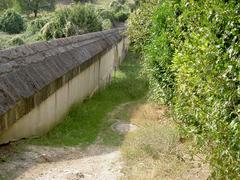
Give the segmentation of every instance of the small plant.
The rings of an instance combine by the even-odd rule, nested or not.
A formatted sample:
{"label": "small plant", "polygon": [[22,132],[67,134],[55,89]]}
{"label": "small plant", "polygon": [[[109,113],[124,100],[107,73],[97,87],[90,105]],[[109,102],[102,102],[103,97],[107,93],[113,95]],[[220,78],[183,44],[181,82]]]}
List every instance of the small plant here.
{"label": "small plant", "polygon": [[102,29],[101,23],[98,16],[95,8],[91,5],[86,4],[86,5],[79,4],[68,8],[61,9],[55,12],[53,16],[51,21],[44,25],[44,27],[42,28],[40,33],[42,38],[48,40],[52,38],[56,38],[65,37],[78,34],[82,34],[84,33],[98,31]]}
{"label": "small plant", "polygon": [[62,28],[61,25],[57,24],[59,23],[57,22],[52,21],[48,23],[42,28],[40,33],[42,38],[47,40],[55,38],[59,38],[64,37],[64,33]]}
{"label": "small plant", "polygon": [[110,7],[112,10],[114,14],[114,17],[115,21],[121,22],[125,22],[130,14],[131,10],[129,6],[130,5],[127,5],[125,0],[115,0],[110,3]]}
{"label": "small plant", "polygon": [[103,19],[102,26],[103,31],[104,30],[108,30],[112,28],[112,21],[111,23],[110,19],[105,19],[104,21]]}
{"label": "small plant", "polygon": [[89,4],[83,5],[79,4],[81,5],[74,6],[70,11],[70,15],[69,20],[74,24],[80,28],[78,29],[86,29],[87,33],[88,32],[100,31],[101,29],[101,23],[99,20],[98,15],[97,17],[97,12],[95,7]]}
{"label": "small plant", "polygon": [[121,10],[123,5],[122,3],[116,0],[112,1],[110,4],[110,8],[114,10],[116,12]]}
{"label": "small plant", "polygon": [[122,10],[118,12],[115,14],[115,19],[119,22],[125,22],[127,20],[130,13],[131,12],[124,10]]}
{"label": "small plant", "polygon": [[49,20],[48,18],[44,17],[41,17],[37,18],[29,22],[27,27],[27,31],[28,31],[34,34],[40,31],[43,27]]}
{"label": "small plant", "polygon": [[9,44],[15,46],[21,45],[25,43],[21,37],[17,36],[16,36],[11,39],[10,40],[8,43]]}
{"label": "small plant", "polygon": [[24,29],[24,21],[20,14],[16,13],[14,10],[10,9],[9,9],[0,17],[0,21],[1,27],[0,25],[1,30],[10,34],[16,34],[22,32]]}
{"label": "small plant", "polygon": [[78,32],[76,25],[75,26],[72,22],[68,21],[65,26],[64,31],[63,31],[66,37],[72,36],[77,34],[77,30]]}
{"label": "small plant", "polygon": [[114,14],[114,12],[110,9],[98,9],[98,13],[97,11],[99,18],[100,16],[101,20],[103,20],[108,19],[112,21],[110,22],[114,22],[115,21],[114,17],[115,19]]}

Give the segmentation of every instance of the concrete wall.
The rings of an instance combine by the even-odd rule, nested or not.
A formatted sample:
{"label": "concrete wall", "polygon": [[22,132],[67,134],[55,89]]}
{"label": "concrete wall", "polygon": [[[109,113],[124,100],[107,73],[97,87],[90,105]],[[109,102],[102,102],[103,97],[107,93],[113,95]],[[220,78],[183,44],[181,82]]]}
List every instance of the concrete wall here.
{"label": "concrete wall", "polygon": [[[114,70],[122,61],[126,53],[128,46],[128,40],[122,33],[125,29],[117,29],[112,30],[57,40],[47,42],[56,46],[50,53],[49,49],[42,50],[40,55],[36,53],[24,57],[25,61],[19,62],[19,57],[15,54],[15,59],[9,62],[15,64],[18,62],[18,69],[10,71],[3,70],[1,75],[1,66],[6,66],[6,63],[1,63],[1,57],[7,57],[2,55],[6,51],[0,51],[0,144],[1,144],[27,137],[41,135],[45,133],[62,120],[72,105],[83,100],[87,97],[92,95],[95,91],[104,86],[111,81],[111,77]],[[14,77],[19,75],[20,71],[25,72],[29,72],[33,69],[33,74],[25,74],[28,78],[17,77],[18,83]],[[43,85],[31,91],[29,86],[39,85],[42,80]],[[42,58],[41,54],[51,54],[46,58]],[[30,49],[34,50],[34,45],[30,45]],[[11,84],[13,89],[7,92]],[[66,42],[59,46],[59,41]],[[20,50],[11,49],[10,51],[15,52]],[[10,91],[19,91],[21,94],[12,92]],[[14,82],[20,84],[14,87]],[[51,68],[57,64],[59,64],[56,68]],[[29,91],[22,95],[26,89]],[[34,66],[36,62],[41,64]],[[36,47],[44,46],[41,44]],[[27,50],[23,48],[22,52]]]}

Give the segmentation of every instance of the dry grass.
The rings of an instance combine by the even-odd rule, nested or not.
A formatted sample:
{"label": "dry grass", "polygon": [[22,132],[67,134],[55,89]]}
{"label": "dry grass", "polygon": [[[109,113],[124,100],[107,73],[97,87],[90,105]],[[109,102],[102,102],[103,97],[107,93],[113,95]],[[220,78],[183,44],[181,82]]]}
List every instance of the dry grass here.
{"label": "dry grass", "polygon": [[191,159],[188,153],[189,142],[181,143],[177,125],[169,119],[168,110],[166,107],[160,107],[151,103],[139,102],[125,104],[125,107],[121,107],[120,110],[114,115],[118,119],[124,118],[128,121],[139,126],[139,130],[127,134],[121,147],[124,162],[126,166],[123,170],[124,176],[122,179],[170,179],[207,179],[209,174],[207,165],[204,165],[198,158]]}

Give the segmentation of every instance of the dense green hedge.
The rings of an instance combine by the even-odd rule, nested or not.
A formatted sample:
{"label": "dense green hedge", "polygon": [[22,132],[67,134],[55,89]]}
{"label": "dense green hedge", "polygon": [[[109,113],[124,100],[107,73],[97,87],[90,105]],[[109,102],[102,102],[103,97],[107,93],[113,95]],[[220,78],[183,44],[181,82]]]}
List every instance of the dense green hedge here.
{"label": "dense green hedge", "polygon": [[0,17],[0,30],[6,32],[10,34],[15,34],[19,33],[23,31],[25,27],[24,26],[24,20],[21,15],[14,11],[15,10],[9,9],[8,8]]}
{"label": "dense green hedge", "polygon": [[[145,67],[145,71],[149,77],[152,93],[152,97],[162,103],[170,104],[177,120],[180,120],[183,128],[188,135],[196,138],[199,149],[205,152],[212,168],[212,177],[218,179],[240,179],[240,73],[240,2],[233,0],[197,0],[188,1],[186,0],[163,0],[157,3],[157,7],[152,14],[150,27],[144,42],[133,41],[134,46],[142,48]],[[141,36],[137,28],[134,32],[130,22],[129,33],[130,39],[137,36]],[[133,14],[130,18],[131,22],[137,19],[143,19],[147,17],[137,17]],[[149,11],[142,4],[139,9],[146,12]],[[147,28],[139,21],[138,26]],[[144,47],[140,46],[144,43]]]}

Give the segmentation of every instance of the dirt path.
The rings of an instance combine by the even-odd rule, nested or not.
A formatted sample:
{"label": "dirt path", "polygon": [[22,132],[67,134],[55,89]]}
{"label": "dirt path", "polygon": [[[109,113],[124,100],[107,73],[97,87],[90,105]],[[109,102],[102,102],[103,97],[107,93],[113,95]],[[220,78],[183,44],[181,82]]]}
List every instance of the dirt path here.
{"label": "dirt path", "polygon": [[[6,162],[0,163],[0,173],[5,179],[30,180],[76,180],[80,179],[93,180],[137,179],[199,179],[204,180],[208,178],[209,174],[208,167],[198,160],[191,160],[186,151],[186,145],[179,142],[177,134],[164,115],[166,109],[150,105],[146,103],[132,102],[119,105],[113,111],[109,113],[107,117],[113,125],[120,122],[136,124],[138,128],[135,131],[126,133],[124,137],[124,140],[120,146],[109,146],[103,144],[100,137],[96,143],[91,145],[84,149],[77,147],[57,147],[29,145],[24,145],[24,149],[17,153],[10,153],[10,159],[5,159]],[[0,148],[0,155],[4,153],[4,147],[7,154],[12,151],[11,145]],[[114,128],[110,126],[109,129]]]}
{"label": "dirt path", "polygon": [[56,179],[61,180],[90,179],[100,179],[98,180],[117,179],[122,175],[121,171],[123,164],[121,160],[121,156],[119,150],[115,148],[106,147],[94,144],[83,150],[79,148],[57,148],[38,146],[29,146],[25,149],[23,153],[15,155],[10,162],[0,163],[0,172],[5,174],[3,174],[6,179],[14,179],[21,180],[19,179],[30,180],[51,180]]}
{"label": "dirt path", "polygon": [[[121,158],[121,153],[118,147],[101,145],[100,138],[96,143],[89,146],[85,149],[78,147],[57,147],[59,148],[45,146],[29,145],[24,145],[23,149],[18,152],[15,151],[14,143],[0,148],[0,155],[10,154],[1,160],[5,162],[0,163],[0,178],[10,180],[14,179],[21,180],[75,180],[79,179],[94,180],[112,180],[119,179],[123,175],[121,171],[123,167],[123,162]],[[108,119],[112,120],[116,114],[123,110],[123,107],[129,103],[124,103],[116,108],[108,114]]]}
{"label": "dirt path", "polygon": [[[98,153],[94,153],[90,156],[84,153],[79,153],[78,154],[76,150],[70,159],[66,158],[65,160],[61,160],[56,162],[52,162],[39,163],[31,167],[25,171],[22,175],[17,178],[17,180],[23,179],[30,180],[34,179],[35,180],[40,180],[53,179],[64,180],[87,179],[85,180],[92,179],[97,179],[101,180],[116,179],[122,175],[121,172],[122,164],[120,160],[120,151],[111,151],[109,152],[105,149],[106,152],[102,152],[98,155],[93,155]],[[86,151],[99,151],[99,147],[93,146]],[[44,154],[46,160],[51,162],[51,156],[50,158],[48,154]],[[53,152],[57,154],[57,151]],[[79,155],[84,157],[78,157]]]}

